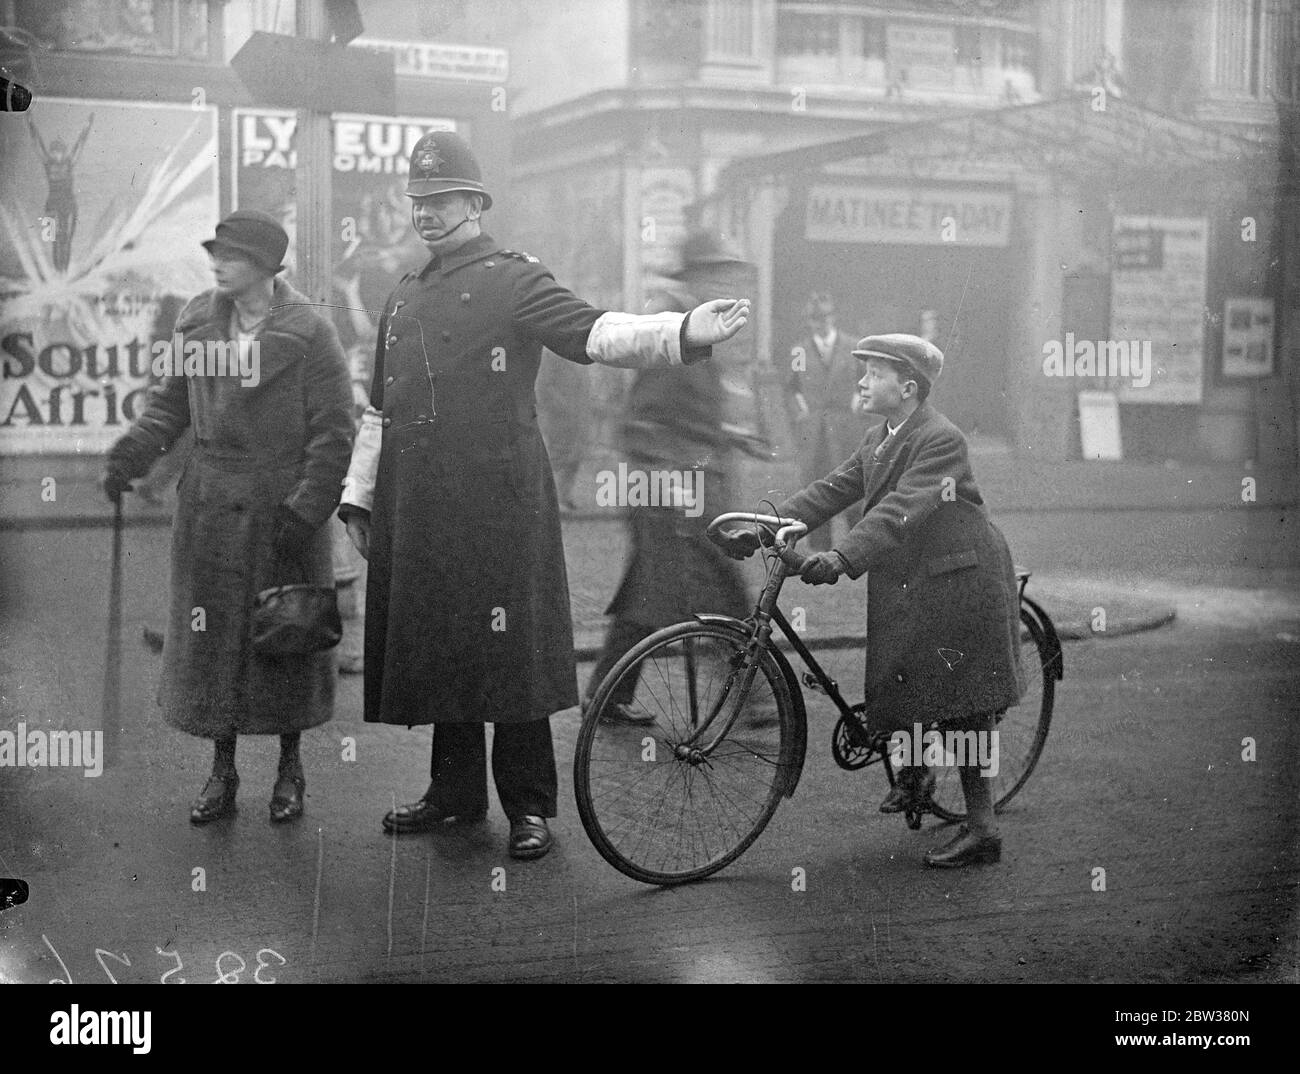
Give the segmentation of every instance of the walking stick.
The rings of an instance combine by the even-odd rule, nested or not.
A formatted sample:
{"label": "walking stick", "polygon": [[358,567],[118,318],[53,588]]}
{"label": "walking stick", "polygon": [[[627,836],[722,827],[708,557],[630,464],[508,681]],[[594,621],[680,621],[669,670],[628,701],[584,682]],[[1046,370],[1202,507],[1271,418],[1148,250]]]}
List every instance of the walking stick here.
{"label": "walking stick", "polygon": [[101,719],[103,764],[107,767],[116,763],[121,719],[121,649],[123,512],[122,499],[120,494],[114,502],[109,602]]}

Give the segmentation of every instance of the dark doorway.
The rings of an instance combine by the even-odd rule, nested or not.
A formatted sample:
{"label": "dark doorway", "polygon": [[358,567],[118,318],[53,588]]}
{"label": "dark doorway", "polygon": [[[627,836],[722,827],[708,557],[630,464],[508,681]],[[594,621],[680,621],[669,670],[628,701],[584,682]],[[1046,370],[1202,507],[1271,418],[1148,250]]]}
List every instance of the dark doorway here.
{"label": "dark doorway", "polygon": [[774,244],[774,302],[773,345],[780,356],[802,329],[802,307],[810,291],[825,291],[835,297],[840,329],[855,337],[882,332],[924,333],[923,318],[933,317],[933,340],[945,353],[945,371],[931,398],[963,431],[1001,440],[1011,439],[1007,404],[1010,328],[1018,303],[1012,289],[1014,248],[809,242],[805,237],[805,193],[797,187],[777,223]]}

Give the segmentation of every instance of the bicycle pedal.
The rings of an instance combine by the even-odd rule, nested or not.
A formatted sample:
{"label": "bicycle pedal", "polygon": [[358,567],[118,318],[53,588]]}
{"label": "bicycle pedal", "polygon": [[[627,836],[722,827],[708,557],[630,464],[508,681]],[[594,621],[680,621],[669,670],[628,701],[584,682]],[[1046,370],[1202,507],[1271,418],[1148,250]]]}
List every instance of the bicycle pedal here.
{"label": "bicycle pedal", "polygon": [[804,672],[802,676],[804,686],[809,689],[819,692],[825,692],[820,682],[809,672]]}

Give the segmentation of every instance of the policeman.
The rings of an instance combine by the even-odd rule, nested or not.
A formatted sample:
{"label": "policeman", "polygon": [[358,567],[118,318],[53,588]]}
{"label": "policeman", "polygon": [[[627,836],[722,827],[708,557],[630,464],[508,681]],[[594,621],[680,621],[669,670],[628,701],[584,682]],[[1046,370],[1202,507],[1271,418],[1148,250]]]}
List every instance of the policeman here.
{"label": "policeman", "polygon": [[340,516],[369,567],[366,611],[364,717],[368,722],[434,726],[430,785],[421,800],[388,812],[383,825],[391,833],[442,830],[446,825],[481,820],[487,811],[485,723],[495,723],[491,764],[501,804],[510,822],[509,853],[522,860],[542,857],[554,842],[546,820],[556,815],[557,778],[548,716],[577,702],[572,626],[556,493],[547,452],[537,428],[534,388],[543,346],[571,362],[646,369],[700,361],[747,323],[748,300],[719,299],[682,312],[640,316],[594,309],[559,285],[536,257],[503,248],[482,229],[481,216],[493,203],[466,141],[451,132],[433,132],[422,137],[411,152],[408,186],[412,224],[432,256],[424,267],[403,277],[382,310],[370,400],[344,487]]}

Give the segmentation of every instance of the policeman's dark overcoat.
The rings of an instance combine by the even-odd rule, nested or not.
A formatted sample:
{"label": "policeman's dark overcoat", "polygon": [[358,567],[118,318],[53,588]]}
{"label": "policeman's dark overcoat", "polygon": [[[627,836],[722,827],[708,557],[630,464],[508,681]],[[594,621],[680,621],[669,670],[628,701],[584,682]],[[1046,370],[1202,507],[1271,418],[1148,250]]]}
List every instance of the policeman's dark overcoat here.
{"label": "policeman's dark overcoat", "polygon": [[860,500],[865,500],[862,517],[836,549],[848,563],[850,579],[868,573],[866,716],[873,729],[911,729],[913,722],[957,721],[1017,705],[1023,693],[1018,591],[1010,554],[1002,534],[989,520],[969,464],[965,439],[957,427],[925,402],[889,438],[885,424],[868,434],[856,452],[836,469],[778,507],[777,514],[798,518],[814,528]]}
{"label": "policeman's dark overcoat", "polygon": [[601,313],[559,285],[535,257],[506,251],[485,233],[403,279],[385,304],[370,403],[383,412],[383,432],[371,516],[365,650],[365,720],[411,726],[436,722],[522,722],[577,704],[571,615],[558,507],[550,463],[537,425],[534,386],[543,346],[570,361],[590,364],[585,341]]}

